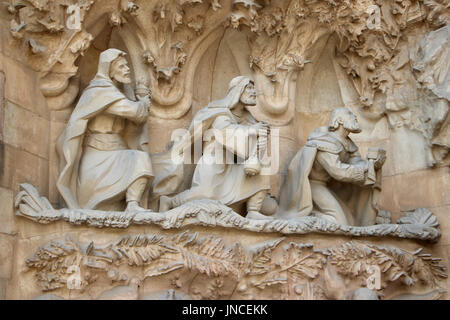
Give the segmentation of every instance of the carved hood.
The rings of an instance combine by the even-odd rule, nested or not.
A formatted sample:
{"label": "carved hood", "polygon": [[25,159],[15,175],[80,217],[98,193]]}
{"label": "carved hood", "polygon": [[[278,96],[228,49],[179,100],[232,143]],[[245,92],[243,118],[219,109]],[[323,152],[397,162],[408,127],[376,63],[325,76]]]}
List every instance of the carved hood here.
{"label": "carved hood", "polygon": [[[57,187],[69,208],[79,208],[79,204],[77,200],[77,193],[78,185],[77,181],[79,165],[82,154],[82,144],[89,120],[94,117],[114,103],[127,98],[120,90],[116,88],[109,76],[109,71],[111,63],[117,58],[125,53],[116,49],[109,49],[101,54],[97,74],[82,95],[70,118],[66,128],[57,141],[57,149],[63,168],[57,182]],[[137,130],[128,125],[126,129],[130,132],[125,132],[124,137],[129,146],[138,146],[141,150],[146,143],[147,133],[145,130]]]}

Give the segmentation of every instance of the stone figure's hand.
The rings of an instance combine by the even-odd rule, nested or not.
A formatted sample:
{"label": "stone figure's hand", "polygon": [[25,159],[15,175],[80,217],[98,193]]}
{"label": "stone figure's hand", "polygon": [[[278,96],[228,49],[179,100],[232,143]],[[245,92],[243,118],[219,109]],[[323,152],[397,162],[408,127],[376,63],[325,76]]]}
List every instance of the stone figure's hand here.
{"label": "stone figure's hand", "polygon": [[385,157],[383,158],[377,159],[374,163],[374,168],[377,170],[381,169],[384,163],[386,158]]}
{"label": "stone figure's hand", "polygon": [[386,160],[386,153],[383,149],[378,155],[376,161],[375,159],[374,166],[376,170],[381,169]]}
{"label": "stone figure's hand", "polygon": [[142,106],[143,105],[145,109],[145,114],[148,116],[150,109],[151,100],[149,99],[151,98],[150,95],[147,95],[143,97],[139,97],[138,95],[139,103],[140,101]]}
{"label": "stone figure's hand", "polygon": [[144,95],[146,96],[141,97],[143,96],[138,96],[138,100],[141,102],[143,102],[147,105],[150,105],[151,100],[151,96],[149,95]]}
{"label": "stone figure's hand", "polygon": [[135,95],[138,97],[143,97],[148,95],[151,100],[151,91],[148,84],[146,80],[141,78],[137,80],[137,83],[135,91]]}
{"label": "stone figure's hand", "polygon": [[253,125],[252,126],[252,127],[258,134],[259,135],[267,136],[270,132],[270,125],[263,121],[261,122],[259,122]]}

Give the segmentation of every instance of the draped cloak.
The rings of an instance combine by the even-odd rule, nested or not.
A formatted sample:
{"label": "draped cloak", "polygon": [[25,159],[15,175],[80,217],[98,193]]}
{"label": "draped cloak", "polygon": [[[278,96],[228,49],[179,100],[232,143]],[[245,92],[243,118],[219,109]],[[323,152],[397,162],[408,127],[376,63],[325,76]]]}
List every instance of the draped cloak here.
{"label": "draped cloak", "polygon": [[[220,116],[224,116],[234,120],[235,118],[231,111],[239,102],[244,89],[253,80],[244,76],[238,76],[231,81],[225,99],[212,101],[204,108],[198,111],[194,117],[185,136],[177,142],[166,152],[152,155],[152,163],[156,173],[152,193],[154,198],[164,195],[172,195],[186,189],[183,178],[190,175],[185,171],[189,166],[182,163],[174,163],[171,157],[174,153],[179,154],[183,157],[186,150],[190,151],[193,144],[202,142],[205,131],[211,128],[216,119]],[[268,176],[257,175],[253,177],[245,175],[243,164],[219,164],[205,165],[205,156],[201,157],[195,168],[191,188],[203,187],[205,199],[214,196],[226,204],[235,203],[251,196],[261,190],[270,189]],[[256,121],[249,113],[247,119],[251,122],[256,123]]]}
{"label": "draped cloak", "polygon": [[[275,217],[282,219],[293,219],[314,214],[317,210],[314,205],[309,178],[309,175],[312,169],[318,151],[331,152],[329,153],[338,154],[344,150],[350,153],[355,153],[358,149],[356,145],[348,138],[345,145],[328,132],[325,126],[315,130],[308,138],[306,145],[294,156],[289,165],[285,180],[280,189],[280,196],[279,207]],[[376,170],[375,176],[370,187],[347,183],[340,182],[333,179],[328,184],[329,189],[335,194],[337,199],[347,216],[351,216],[355,225],[374,225],[377,214],[377,203],[381,187],[381,169]]]}
{"label": "draped cloak", "polygon": [[[124,100],[130,100],[114,84],[109,76],[111,63],[118,57],[125,54],[117,49],[109,49],[101,54],[97,74],[82,94],[73,112],[65,129],[57,141],[57,149],[61,162],[62,170],[57,181],[57,188],[69,208],[77,208],[94,209],[105,202],[123,194],[133,182],[142,177],[152,180],[153,176],[150,158],[147,152],[148,136],[146,124],[137,125],[127,120],[125,128],[122,134],[122,138],[131,150],[98,151],[98,156],[103,163],[94,163],[95,168],[89,168],[89,173],[97,171],[100,186],[92,185],[88,187],[96,189],[90,196],[83,192],[83,197],[89,196],[89,199],[80,200],[80,163],[83,158],[83,141],[86,134],[89,121],[115,103]],[[149,187],[144,193],[142,204],[146,206]]]}

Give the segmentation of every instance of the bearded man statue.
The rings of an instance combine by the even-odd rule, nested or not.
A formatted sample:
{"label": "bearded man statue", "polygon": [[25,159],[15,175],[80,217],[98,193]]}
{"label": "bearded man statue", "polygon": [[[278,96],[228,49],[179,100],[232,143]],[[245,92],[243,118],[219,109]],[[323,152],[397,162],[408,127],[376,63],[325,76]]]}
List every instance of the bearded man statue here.
{"label": "bearded man statue", "polygon": [[[178,187],[183,180],[175,178],[182,175],[183,171],[177,171],[181,166],[173,166],[174,170],[170,171],[170,166],[166,164],[164,168],[168,173],[164,178],[160,179],[159,174],[155,181],[153,195],[160,194],[160,212],[174,208],[193,200],[209,199],[218,201],[234,208],[246,204],[247,218],[266,219],[271,218],[261,213],[263,203],[270,187],[270,176],[261,174],[261,163],[258,155],[262,154],[269,130],[268,124],[256,121],[247,109],[256,105],[256,93],[253,81],[249,78],[242,75],[231,80],[225,99],[210,102],[207,106],[196,113],[188,130],[187,137],[174,144],[171,155],[187,150],[190,156],[191,145],[200,140],[202,148],[201,156],[195,167],[190,187],[177,194],[170,196]],[[155,156],[154,161],[158,163],[163,161]]]}
{"label": "bearded man statue", "polygon": [[69,208],[127,211],[133,212],[147,206],[148,193],[153,177],[151,161],[147,151],[148,139],[146,124],[149,113],[150,101],[149,90],[136,98],[130,86],[131,81],[130,72],[124,52],[114,49],[108,49],[100,54],[97,74],[82,94],[73,112],[65,129],[57,141],[57,148],[63,167],[57,182],[57,188]]}
{"label": "bearded man statue", "polygon": [[346,108],[339,108],[334,110],[330,118],[328,126],[315,129],[308,138],[305,146],[298,152],[289,165],[286,178],[281,188],[279,207],[275,217],[281,219],[293,219],[310,215],[322,218],[338,224],[347,225],[366,226],[375,224],[378,211],[377,202],[381,186],[381,168],[386,158],[384,149],[378,148],[369,148],[368,160],[362,159],[354,142],[347,136],[351,133],[357,133],[361,132],[356,116]]}

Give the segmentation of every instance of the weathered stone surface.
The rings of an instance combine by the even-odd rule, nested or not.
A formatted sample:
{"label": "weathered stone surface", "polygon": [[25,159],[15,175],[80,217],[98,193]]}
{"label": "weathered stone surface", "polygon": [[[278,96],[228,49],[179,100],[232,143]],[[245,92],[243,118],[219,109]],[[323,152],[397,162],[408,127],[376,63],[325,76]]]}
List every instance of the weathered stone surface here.
{"label": "weathered stone surface", "polygon": [[34,223],[30,223],[30,221],[26,219],[17,219],[16,222],[18,232],[17,235],[20,239],[28,239],[34,237],[46,235],[50,235],[59,234],[62,230],[62,223],[57,223],[51,226],[46,225],[42,226],[39,226]]}
{"label": "weathered stone surface", "polygon": [[450,245],[450,214],[449,216],[450,210],[450,205],[445,205],[445,206],[433,208],[433,211],[438,218],[440,222],[440,228],[442,233],[442,237],[439,241],[439,245],[446,246]]}
{"label": "weathered stone surface", "polygon": [[[445,246],[447,253],[447,270],[450,270],[450,246],[448,245],[446,246]],[[447,289],[450,283],[450,278],[449,280],[450,276],[447,280]],[[447,292],[447,297],[449,297],[450,296]]]}
{"label": "weathered stone surface", "polygon": [[[0,299],[103,299],[222,299],[350,299],[354,298],[389,299],[450,299],[450,279],[440,278],[437,286],[418,286],[421,276],[404,267],[405,274],[396,274],[391,267],[381,273],[382,289],[367,288],[378,285],[373,260],[357,260],[371,252],[395,248],[390,258],[400,256],[421,266],[435,263],[434,276],[444,271],[438,265],[450,267],[450,228],[449,31],[450,16],[445,0],[382,1],[224,0],[181,1],[75,0],[68,7],[66,0],[8,1],[0,12]],[[384,210],[377,220],[386,223],[367,227],[344,226],[307,216],[297,221],[247,219],[241,216],[245,209],[242,203],[231,209],[219,203],[212,204],[201,199],[167,212],[116,212],[96,210],[65,209],[56,184],[62,165],[54,147],[81,95],[97,72],[100,52],[110,48],[117,48],[127,53],[133,89],[147,83],[152,91],[152,104],[147,122],[150,155],[167,151],[174,129],[188,128],[195,114],[210,102],[226,96],[229,82],[236,76],[248,76],[255,81],[257,105],[249,111],[257,121],[266,121],[279,138],[279,170],[270,177],[270,194],[277,198],[266,197],[264,208],[276,205],[288,165],[315,128],[327,125],[331,114],[337,107],[346,107],[358,117],[362,132],[351,136],[365,160],[371,146],[385,148],[387,158],[382,171],[382,185],[378,208]],[[61,244],[69,233],[81,254],[95,259],[84,260],[89,291],[63,288],[44,293],[34,273],[47,274],[36,267],[27,268],[27,259],[53,241]],[[290,254],[311,253],[307,268],[300,266],[293,272],[285,270],[279,274],[242,276],[240,284],[228,276],[210,277],[224,265],[202,263],[220,255],[222,248],[231,255],[240,256],[232,247],[234,241],[244,251],[264,243],[277,243],[279,237],[284,239],[263,254],[273,262],[259,263],[260,271],[275,262],[282,266],[295,260]],[[138,266],[147,251],[135,248],[141,239],[155,235],[164,244],[178,232],[194,237],[193,247],[185,247],[181,258],[174,252],[183,246],[162,246],[162,251],[176,248],[169,256],[176,260],[166,274],[147,276],[143,272],[157,270],[164,265],[151,266],[160,251],[151,249],[148,261]],[[131,255],[121,258],[130,263],[104,272],[90,266],[109,266],[110,261],[98,261],[98,248],[113,248],[120,237],[135,240]],[[340,251],[342,258],[361,263],[341,268],[331,263]],[[218,244],[204,255],[197,241],[207,244],[214,238]],[[21,183],[31,183],[37,190],[19,194]],[[191,185],[193,171],[186,170],[183,182],[188,189]],[[159,203],[157,196],[149,205],[157,211]],[[75,275],[74,269],[71,274],[62,273],[62,280]],[[333,248],[340,248],[333,254],[323,254]],[[22,218],[12,212],[15,204]],[[327,263],[314,259],[322,254]]]}
{"label": "weathered stone surface", "polygon": [[4,300],[6,297],[6,290],[8,282],[8,280],[6,279],[0,279],[0,300]]}
{"label": "weathered stone surface", "polygon": [[3,141],[3,129],[4,125],[5,103],[4,99],[5,87],[5,76],[3,72],[0,72],[0,141]]}
{"label": "weathered stone surface", "polygon": [[17,228],[14,210],[14,194],[12,190],[0,187],[0,205],[1,203],[0,212],[0,233],[10,234],[14,234],[17,230]]}
{"label": "weathered stone surface", "polygon": [[21,149],[38,156],[44,159],[48,159],[49,151],[49,133],[50,125],[49,121],[28,110],[18,106],[11,102],[7,101],[5,107],[5,116],[4,121],[8,124],[5,128],[4,133],[4,142],[16,148]]}
{"label": "weathered stone surface", "polygon": [[400,214],[400,208],[396,194],[392,191],[395,187],[395,177],[383,177],[382,182],[382,187],[379,204],[381,209],[387,210],[391,212],[395,218],[399,218]]}
{"label": "weathered stone surface", "polygon": [[12,270],[14,266],[15,248],[15,242],[16,240],[14,236],[7,235],[0,232],[0,278],[7,279],[11,279]]}
{"label": "weathered stone surface", "polygon": [[3,163],[2,173],[0,177],[0,183],[2,187],[11,189],[15,192],[18,192],[20,183],[27,181],[37,186],[41,194],[48,194],[48,182],[49,178],[48,173],[48,160],[11,146],[5,143],[4,148]]}
{"label": "weathered stone surface", "polygon": [[45,100],[40,90],[39,80],[37,74],[26,66],[6,57],[3,57],[4,67],[4,71],[6,76],[5,83],[5,98],[10,101],[46,119],[49,119],[49,112],[46,106]]}
{"label": "weathered stone surface", "polygon": [[394,176],[395,186],[395,198],[396,196],[400,208],[404,211],[419,207],[426,207],[430,208],[443,206],[449,204],[448,199],[449,190],[448,179],[450,172],[450,167],[444,167],[431,170],[422,170]]}

